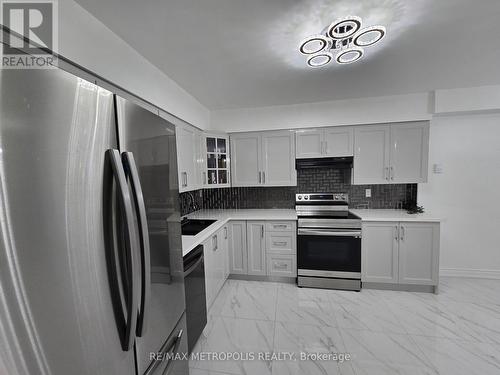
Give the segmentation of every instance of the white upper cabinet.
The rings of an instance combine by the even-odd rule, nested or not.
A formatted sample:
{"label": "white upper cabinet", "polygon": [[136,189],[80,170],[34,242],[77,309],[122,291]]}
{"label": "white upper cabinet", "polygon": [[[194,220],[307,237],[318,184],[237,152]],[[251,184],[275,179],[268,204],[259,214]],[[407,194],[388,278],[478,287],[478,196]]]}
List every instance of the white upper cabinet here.
{"label": "white upper cabinet", "polygon": [[330,157],[353,156],[353,127],[334,127],[332,128],[324,128],[324,152],[325,156]]}
{"label": "white upper cabinet", "polygon": [[232,167],[231,165],[233,186],[257,186],[261,184],[261,141],[259,133],[239,133],[230,135]]}
{"label": "white upper cabinet", "polygon": [[398,183],[410,183],[427,182],[428,164],[429,132],[429,122],[412,122],[410,123],[399,124],[391,127],[391,182]]}
{"label": "white upper cabinet", "polygon": [[197,132],[193,127],[176,126],[176,135],[177,157],[178,170],[179,192],[191,191],[199,188],[198,181],[199,183],[199,169],[197,165],[197,157],[196,152],[197,148],[196,144],[197,136]]}
{"label": "white upper cabinet", "polygon": [[229,141],[229,137],[225,135],[205,134],[203,144],[204,162],[202,174],[202,183],[204,188],[230,187],[230,174]]}
{"label": "white upper cabinet", "polygon": [[268,132],[262,133],[261,140],[262,138],[262,184],[269,186],[287,186],[296,185],[296,179],[295,158],[292,156],[295,155],[295,145],[293,133],[289,131],[278,131],[274,132]]}
{"label": "white upper cabinet", "polygon": [[231,150],[231,156],[232,186],[238,187],[245,186],[296,186],[295,155],[295,148],[294,133],[291,131],[272,131],[270,132],[257,132],[232,134],[230,138]]}
{"label": "white upper cabinet", "polygon": [[358,184],[418,183],[427,181],[428,150],[429,136],[429,122],[410,122],[408,123],[397,123],[389,125],[372,125],[356,127],[354,133],[354,150],[353,183]]}
{"label": "white upper cabinet", "polygon": [[306,130],[302,130],[296,131],[296,158],[315,158],[322,157],[323,151],[323,138],[324,134],[322,129],[310,129]]}
{"label": "white upper cabinet", "polygon": [[384,184],[389,183],[390,133],[390,126],[370,125],[372,126],[360,126],[355,128],[354,145],[353,180],[354,184]]}
{"label": "white upper cabinet", "polygon": [[336,127],[316,129],[308,129],[296,131],[296,158],[313,158],[328,157],[349,156],[353,156],[353,128],[342,126],[340,127]]}
{"label": "white upper cabinet", "polygon": [[195,152],[196,184],[196,188],[202,188],[203,184],[205,173],[206,172],[204,167],[206,162],[206,157],[204,149],[204,137],[203,132],[199,131],[195,131]]}

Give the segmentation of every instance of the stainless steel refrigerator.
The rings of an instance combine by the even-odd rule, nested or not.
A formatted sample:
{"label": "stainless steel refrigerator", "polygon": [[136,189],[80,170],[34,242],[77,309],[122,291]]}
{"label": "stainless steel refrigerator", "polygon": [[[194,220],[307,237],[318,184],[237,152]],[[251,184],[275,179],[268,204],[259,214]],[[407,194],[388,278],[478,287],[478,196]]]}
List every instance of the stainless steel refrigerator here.
{"label": "stainless steel refrigerator", "polygon": [[187,361],[155,361],[156,353],[187,352],[183,272],[174,126],[157,115],[104,89],[60,69],[46,70],[4,70],[0,72],[0,213],[3,257],[15,260],[11,263],[1,263],[1,271],[15,278],[19,289],[6,291],[7,303],[13,306],[24,300],[26,315],[21,318],[33,337],[31,344],[40,350],[39,360],[25,363],[31,374],[40,373],[38,366],[45,365],[52,375],[103,375],[188,374]]}

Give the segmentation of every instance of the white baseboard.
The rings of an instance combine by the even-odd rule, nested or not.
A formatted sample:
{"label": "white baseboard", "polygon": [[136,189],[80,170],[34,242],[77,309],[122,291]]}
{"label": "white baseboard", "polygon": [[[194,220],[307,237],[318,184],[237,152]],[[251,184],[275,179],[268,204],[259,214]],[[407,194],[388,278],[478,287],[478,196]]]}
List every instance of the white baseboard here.
{"label": "white baseboard", "polygon": [[500,270],[475,269],[446,268],[440,268],[440,276],[457,277],[479,278],[488,279],[500,279]]}

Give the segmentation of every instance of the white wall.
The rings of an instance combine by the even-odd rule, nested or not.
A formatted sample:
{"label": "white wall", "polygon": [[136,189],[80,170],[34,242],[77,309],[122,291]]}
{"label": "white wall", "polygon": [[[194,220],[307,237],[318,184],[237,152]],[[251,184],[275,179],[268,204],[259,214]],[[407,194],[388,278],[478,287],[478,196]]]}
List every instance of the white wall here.
{"label": "white wall", "polygon": [[212,111],[210,125],[211,129],[231,132],[295,128],[303,128],[323,126],[330,126],[419,120],[428,120],[433,107],[432,95],[425,93],[379,97],[300,104],[294,105],[275,106]]}
{"label": "white wall", "polygon": [[[427,184],[420,184],[418,188],[418,200],[426,210],[444,218],[441,228],[441,267],[443,275],[500,277],[500,114],[457,115],[444,117],[436,117],[431,121],[430,139],[429,179]],[[434,174],[432,170],[435,163],[442,165],[442,174]]]}
{"label": "white wall", "polygon": [[93,16],[72,0],[59,1],[59,53],[63,56],[146,100],[189,123],[202,129],[208,128],[210,116],[209,110],[162,72],[143,57]]}
{"label": "white wall", "polygon": [[445,90],[443,89],[435,91],[435,113],[449,113],[464,112],[487,111],[496,110],[500,109],[500,86],[496,85],[486,86],[468,88],[450,89]]}

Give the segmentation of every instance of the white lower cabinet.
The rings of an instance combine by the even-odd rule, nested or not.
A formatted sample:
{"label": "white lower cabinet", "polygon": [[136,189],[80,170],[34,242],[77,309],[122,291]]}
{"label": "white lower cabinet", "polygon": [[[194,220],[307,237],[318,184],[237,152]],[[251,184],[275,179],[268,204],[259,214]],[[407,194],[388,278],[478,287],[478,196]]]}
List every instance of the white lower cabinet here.
{"label": "white lower cabinet", "polygon": [[246,275],[248,271],[247,242],[247,225],[246,221],[231,221],[227,224],[229,237],[228,241],[229,263],[229,274],[235,274]]}
{"label": "white lower cabinet", "polygon": [[296,232],[271,232],[267,231],[266,234],[266,252],[272,252],[282,254],[295,254]]}
{"label": "white lower cabinet", "polygon": [[362,282],[401,284],[430,285],[437,285],[439,276],[439,250],[440,224],[432,222],[364,222],[362,232]]}
{"label": "white lower cabinet", "polygon": [[247,221],[247,241],[248,247],[247,251],[248,255],[248,275],[266,275],[266,257],[265,238],[264,234],[265,230],[265,222],[261,221]]}
{"label": "white lower cabinet", "polygon": [[221,248],[223,256],[222,258],[221,256],[221,261],[223,264],[224,271],[224,275],[223,279],[224,281],[228,278],[229,274],[229,223],[228,223],[223,227],[222,231],[221,240]]}
{"label": "white lower cabinet", "polygon": [[400,229],[399,256],[399,282],[405,284],[433,285],[437,285],[438,281],[439,267],[439,251],[440,225],[435,223],[406,223],[400,222]]}
{"label": "white lower cabinet", "polygon": [[204,248],[205,278],[205,283],[207,307],[207,312],[218,294],[228,276],[228,242],[227,227],[225,226],[218,231],[203,243]]}
{"label": "white lower cabinet", "polygon": [[297,273],[296,254],[296,221],[274,222],[267,222],[265,234],[266,242],[267,276],[273,276],[296,277]]}
{"label": "white lower cabinet", "polygon": [[281,276],[296,277],[297,272],[296,259],[296,221],[230,221],[228,224],[228,233],[229,273],[239,275],[270,276]]}
{"label": "white lower cabinet", "polygon": [[215,289],[215,276],[214,278],[215,270],[215,259],[213,247],[213,241],[212,237],[211,237],[203,242],[204,254],[205,280],[205,288],[207,311],[208,311],[215,297],[214,293]]}
{"label": "white lower cabinet", "polygon": [[362,281],[369,282],[398,283],[398,236],[397,234],[399,223],[395,222],[369,222],[362,225]]}
{"label": "white lower cabinet", "polygon": [[276,253],[267,253],[267,274],[270,276],[275,276],[296,277],[296,255],[284,255]]}

